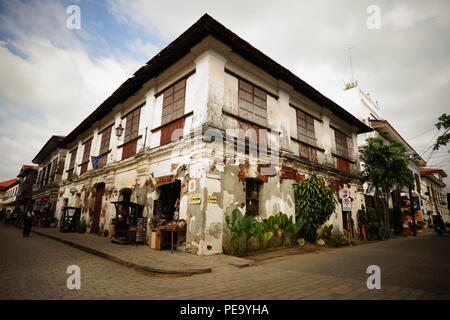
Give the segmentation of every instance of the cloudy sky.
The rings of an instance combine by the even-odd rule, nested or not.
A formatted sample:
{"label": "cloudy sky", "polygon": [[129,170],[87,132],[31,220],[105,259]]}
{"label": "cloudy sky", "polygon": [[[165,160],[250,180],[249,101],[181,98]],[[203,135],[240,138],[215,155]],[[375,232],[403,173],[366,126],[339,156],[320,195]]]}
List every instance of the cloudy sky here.
{"label": "cloudy sky", "polygon": [[[52,134],[66,135],[142,65],[173,40],[206,12],[336,102],[343,101],[343,83],[351,78],[347,48],[351,47],[354,72],[361,88],[377,100],[384,116],[432,166],[441,166],[450,173],[450,157],[446,148],[432,153],[429,147],[438,132],[433,125],[440,114],[450,111],[450,1],[377,1],[373,0],[311,1],[233,1],[196,0],[186,1],[117,0],[105,1],[82,0],[60,1],[16,1],[0,0],[0,151],[0,181],[10,179],[16,176],[22,163],[29,163]],[[66,23],[70,15],[66,11],[70,5],[79,5],[81,13],[81,29],[68,29]],[[381,22],[380,29],[369,29],[366,23],[371,14],[366,11],[371,4],[379,7]]]}

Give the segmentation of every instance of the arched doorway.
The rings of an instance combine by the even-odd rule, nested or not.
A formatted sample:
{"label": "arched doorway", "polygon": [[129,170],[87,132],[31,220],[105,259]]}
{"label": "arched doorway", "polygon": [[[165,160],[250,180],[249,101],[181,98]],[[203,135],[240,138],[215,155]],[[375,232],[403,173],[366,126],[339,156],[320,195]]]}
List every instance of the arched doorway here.
{"label": "arched doorway", "polygon": [[104,194],[105,188],[105,183],[99,183],[95,185],[95,200],[93,213],[92,222],[90,230],[91,233],[98,233],[99,229],[99,225],[101,212],[102,204],[102,199]]}
{"label": "arched doorway", "polygon": [[132,190],[128,188],[123,188],[125,189],[121,189],[119,193],[119,201],[131,202],[131,198]]}

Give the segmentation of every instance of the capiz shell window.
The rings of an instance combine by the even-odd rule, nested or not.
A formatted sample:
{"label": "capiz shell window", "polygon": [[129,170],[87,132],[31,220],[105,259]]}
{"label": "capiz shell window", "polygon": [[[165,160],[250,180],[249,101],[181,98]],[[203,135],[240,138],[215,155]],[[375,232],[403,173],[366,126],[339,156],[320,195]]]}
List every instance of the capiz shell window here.
{"label": "capiz shell window", "polygon": [[126,143],[138,137],[140,116],[141,106],[133,111],[132,111],[126,115],[126,126],[125,130],[124,143]]}
{"label": "capiz shell window", "polygon": [[166,124],[183,116],[184,115],[185,101],[186,79],[182,79],[176,83],[165,90],[163,94],[163,102],[162,119],[161,123],[162,125]]}
{"label": "capiz shell window", "polygon": [[265,126],[267,125],[267,96],[266,92],[246,81],[239,78],[239,116],[245,119],[260,125]]}

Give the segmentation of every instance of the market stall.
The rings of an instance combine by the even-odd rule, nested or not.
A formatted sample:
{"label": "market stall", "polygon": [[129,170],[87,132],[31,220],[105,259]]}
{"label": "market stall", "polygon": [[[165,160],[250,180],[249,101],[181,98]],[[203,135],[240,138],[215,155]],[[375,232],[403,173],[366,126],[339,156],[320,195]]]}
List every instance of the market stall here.
{"label": "market stall", "polygon": [[80,219],[81,215],[81,208],[75,207],[71,207],[65,206],[62,211],[62,215],[60,223],[60,231],[63,232],[76,232],[76,228],[77,224]]}
{"label": "market stall", "polygon": [[128,201],[115,201],[117,202],[110,202],[115,205],[116,213],[116,217],[112,221],[114,238],[113,236],[112,242],[122,244],[135,244],[144,243],[146,223],[145,218],[142,216],[144,205],[143,205]]}
{"label": "market stall", "polygon": [[186,223],[185,219],[169,220],[157,217],[152,217],[150,222],[151,234],[151,248],[157,250],[171,249],[172,253],[177,246],[183,246],[185,242],[186,232]]}

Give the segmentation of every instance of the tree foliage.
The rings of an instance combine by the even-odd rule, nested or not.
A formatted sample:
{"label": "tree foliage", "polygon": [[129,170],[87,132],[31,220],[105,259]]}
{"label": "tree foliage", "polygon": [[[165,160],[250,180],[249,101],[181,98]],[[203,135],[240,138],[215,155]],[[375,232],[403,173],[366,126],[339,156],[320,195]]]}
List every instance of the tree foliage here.
{"label": "tree foliage", "polygon": [[434,145],[433,150],[438,150],[441,146],[445,146],[449,143],[450,139],[450,115],[448,115],[444,113],[438,118],[438,122],[434,125],[440,130],[441,129],[445,129],[444,133],[436,138],[436,141]]}
{"label": "tree foliage", "polygon": [[389,230],[389,216],[387,206],[391,191],[395,189],[400,190],[404,187],[412,187],[413,183],[413,175],[411,171],[408,167],[409,159],[402,144],[396,142],[385,144],[384,140],[380,138],[368,138],[365,145],[360,151],[360,158],[363,163],[363,169],[362,176],[364,181],[368,183],[368,192],[374,192],[375,200],[380,199],[385,200],[381,203],[384,210],[384,215],[382,223],[383,228],[382,232],[385,237]]}
{"label": "tree foliage", "polygon": [[327,221],[336,208],[337,199],[335,190],[326,186],[322,177],[313,174],[306,179],[297,183],[293,184],[295,194],[296,214],[296,218],[301,227],[300,226],[299,234],[309,241],[315,241],[316,237],[317,229]]}

